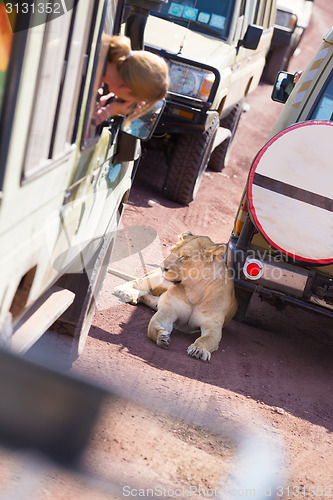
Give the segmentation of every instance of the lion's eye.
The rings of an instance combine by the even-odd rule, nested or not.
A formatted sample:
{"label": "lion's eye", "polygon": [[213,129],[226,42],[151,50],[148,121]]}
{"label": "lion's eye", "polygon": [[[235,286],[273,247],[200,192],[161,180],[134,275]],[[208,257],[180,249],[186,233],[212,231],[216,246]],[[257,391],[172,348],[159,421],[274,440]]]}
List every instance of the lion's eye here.
{"label": "lion's eye", "polygon": [[184,255],[182,256],[180,256],[179,259],[181,261],[187,260],[191,257]]}

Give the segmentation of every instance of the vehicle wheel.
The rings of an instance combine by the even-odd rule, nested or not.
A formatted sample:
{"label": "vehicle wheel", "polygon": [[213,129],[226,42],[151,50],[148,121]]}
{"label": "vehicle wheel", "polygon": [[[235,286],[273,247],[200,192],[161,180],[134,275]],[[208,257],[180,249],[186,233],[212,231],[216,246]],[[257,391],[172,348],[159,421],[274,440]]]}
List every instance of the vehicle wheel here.
{"label": "vehicle wheel", "polygon": [[231,136],[214,149],[212,153],[209,161],[208,168],[214,171],[219,172],[227,165],[230,155],[234,137],[239,124],[239,123],[243,110],[245,98],[243,98],[232,110],[229,115],[220,121],[220,126],[229,129],[231,133]]}
{"label": "vehicle wheel", "polygon": [[96,303],[104,281],[113,247],[114,238],[108,238],[97,251],[84,272],[79,274],[68,274],[64,276],[59,280],[58,284],[69,289],[75,293],[75,299],[71,306],[53,326],[51,330],[59,334],[66,334],[74,337],[72,344],[71,355],[72,361],[82,354],[88,335],[96,308]]}
{"label": "vehicle wheel", "polygon": [[172,151],[172,155],[171,159],[168,163],[168,171],[165,183],[163,189],[167,197],[181,204],[185,205],[191,202],[195,197],[197,193],[204,173],[207,167],[216,133],[219,126],[219,118],[217,113],[211,124],[207,130],[202,133],[185,134],[181,134],[176,138],[176,142]]}
{"label": "vehicle wheel", "polygon": [[290,47],[288,46],[276,47],[269,55],[268,54],[266,65],[264,69],[263,76],[264,81],[270,84],[274,84],[279,71],[285,71],[287,70],[291,54],[290,53]]}
{"label": "vehicle wheel", "polygon": [[237,300],[238,304],[238,308],[236,313],[233,319],[240,322],[245,321],[247,312],[253,293],[249,291],[235,287],[235,293]]}

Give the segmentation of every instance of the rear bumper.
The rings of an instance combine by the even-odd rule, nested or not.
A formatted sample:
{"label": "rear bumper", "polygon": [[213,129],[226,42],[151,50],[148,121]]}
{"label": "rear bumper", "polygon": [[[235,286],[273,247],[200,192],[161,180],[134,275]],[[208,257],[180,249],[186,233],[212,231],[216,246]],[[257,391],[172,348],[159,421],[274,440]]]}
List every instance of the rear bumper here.
{"label": "rear bumper", "polygon": [[[310,310],[324,315],[329,317],[333,317],[333,301],[331,297],[331,279],[322,275],[318,275],[310,269],[293,264],[288,263],[271,255],[264,258],[250,250],[245,251],[237,248],[237,238],[232,237],[229,242],[227,253],[227,265],[233,272],[235,287],[257,294],[263,298],[273,303],[288,304]],[[247,263],[254,258],[261,263],[262,271],[259,277],[250,279],[245,276],[243,270]],[[327,295],[318,293],[319,290],[324,290],[327,286]]]}

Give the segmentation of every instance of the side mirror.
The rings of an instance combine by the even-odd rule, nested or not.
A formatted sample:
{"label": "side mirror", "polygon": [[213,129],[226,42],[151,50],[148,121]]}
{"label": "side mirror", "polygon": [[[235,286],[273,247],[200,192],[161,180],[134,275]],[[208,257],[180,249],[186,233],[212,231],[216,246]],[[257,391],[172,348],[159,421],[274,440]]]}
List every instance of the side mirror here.
{"label": "side mirror", "polygon": [[263,31],[263,27],[258,25],[250,24],[247,29],[247,30],[243,39],[240,43],[240,45],[247,49],[256,50],[259,44]]}
{"label": "side mirror", "polygon": [[277,77],[274,85],[271,97],[273,101],[284,103],[286,102],[293,89],[295,85],[294,80],[294,74],[282,71],[277,74]]}
{"label": "side mirror", "polygon": [[165,98],[156,103],[154,107],[150,111],[143,115],[139,117],[134,119],[128,123],[124,120],[121,130],[126,133],[144,141],[149,140],[153,134],[160,117],[165,106]]}

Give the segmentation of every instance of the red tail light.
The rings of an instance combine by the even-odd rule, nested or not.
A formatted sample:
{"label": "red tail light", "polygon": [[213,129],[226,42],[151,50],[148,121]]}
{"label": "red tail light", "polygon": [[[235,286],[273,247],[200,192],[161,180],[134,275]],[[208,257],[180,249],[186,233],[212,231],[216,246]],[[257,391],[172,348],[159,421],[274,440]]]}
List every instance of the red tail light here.
{"label": "red tail light", "polygon": [[263,272],[263,266],[261,262],[259,260],[255,259],[247,259],[244,265],[243,272],[246,277],[253,280],[258,279],[262,276]]}

